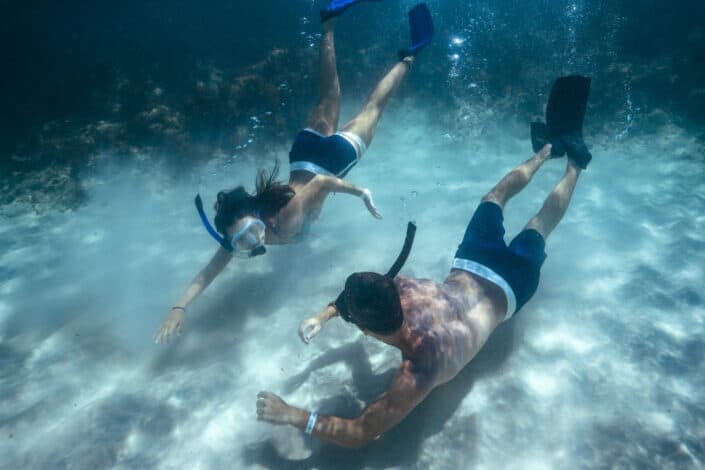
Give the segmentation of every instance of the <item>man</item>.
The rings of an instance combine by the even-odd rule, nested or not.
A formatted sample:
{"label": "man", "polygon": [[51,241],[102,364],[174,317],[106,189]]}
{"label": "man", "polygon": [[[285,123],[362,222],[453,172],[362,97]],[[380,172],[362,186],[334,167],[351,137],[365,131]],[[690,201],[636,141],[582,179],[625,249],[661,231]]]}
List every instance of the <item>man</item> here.
{"label": "man", "polygon": [[[532,297],[538,286],[540,269],[545,259],[545,241],[566,212],[581,170],[586,168],[591,156],[582,139],[582,121],[590,80],[583,77],[564,77],[555,83],[549,103],[544,135],[537,136],[540,126],[532,126],[534,145],[543,141],[544,145],[535,155],[511,171],[483,197],[469,224],[455,257],[450,274],[442,284],[429,280],[396,276],[410,248],[409,236],[401,256],[387,275],[372,273],[355,273],[348,277],[343,293],[322,312],[302,322],[298,333],[307,344],[328,320],[337,315],[359,327],[364,333],[399,349],[402,354],[402,362],[389,388],[354,419],[318,415],[289,405],[271,392],[259,392],[257,404],[258,419],[277,424],[289,424],[317,437],[347,447],[361,447],[396,425],[436,387],[454,378],[478,352],[498,325],[513,316]],[[546,199],[541,209],[507,247],[504,241],[503,210],[507,202],[527,185],[543,163],[563,152],[569,153],[565,174]],[[559,114],[563,117],[559,127],[555,120]]]}

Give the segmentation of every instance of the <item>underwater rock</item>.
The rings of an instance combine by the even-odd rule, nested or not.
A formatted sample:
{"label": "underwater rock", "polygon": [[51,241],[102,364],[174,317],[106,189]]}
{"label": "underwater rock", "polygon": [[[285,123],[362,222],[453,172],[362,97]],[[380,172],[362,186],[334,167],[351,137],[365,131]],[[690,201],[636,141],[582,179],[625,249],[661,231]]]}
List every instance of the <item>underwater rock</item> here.
{"label": "underwater rock", "polygon": [[27,206],[38,212],[42,212],[46,210],[75,208],[85,201],[86,194],[81,185],[79,179],[75,174],[73,166],[69,164],[57,164],[30,172],[14,172],[11,178],[0,178],[0,205],[16,203]]}
{"label": "underwater rock", "polygon": [[85,197],[80,187],[80,169],[91,165],[99,154],[137,156],[141,159],[167,159],[176,165],[193,164],[219,154],[233,155],[240,149],[269,161],[281,142],[293,136],[315,101],[315,87],[311,87],[301,70],[314,70],[317,54],[308,50],[298,52],[287,49],[273,49],[263,60],[232,75],[214,67],[197,70],[198,77],[190,89],[171,89],[166,85],[130,80],[119,74],[105,93],[92,97],[103,104],[90,106],[104,109],[96,120],[65,119],[48,121],[38,131],[34,141],[15,146],[15,152],[0,160],[0,184],[3,189],[0,205],[18,202],[29,203],[38,210],[53,205],[64,209],[74,207]]}

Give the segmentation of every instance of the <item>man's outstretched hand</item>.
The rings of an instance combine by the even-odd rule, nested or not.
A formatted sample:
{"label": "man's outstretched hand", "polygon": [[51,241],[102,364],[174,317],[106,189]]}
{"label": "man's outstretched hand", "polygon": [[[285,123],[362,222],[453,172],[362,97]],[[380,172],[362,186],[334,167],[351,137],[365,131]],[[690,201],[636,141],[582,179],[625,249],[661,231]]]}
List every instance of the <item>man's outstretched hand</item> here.
{"label": "man's outstretched hand", "polygon": [[271,392],[262,391],[257,394],[257,419],[278,425],[287,424],[295,425],[297,416],[300,411],[295,408],[290,406],[279,397]]}
{"label": "man's outstretched hand", "polygon": [[308,344],[312,338],[316,336],[320,331],[323,325],[324,321],[321,320],[318,315],[316,315],[303,320],[300,324],[298,331],[298,333],[302,341],[306,344]]}

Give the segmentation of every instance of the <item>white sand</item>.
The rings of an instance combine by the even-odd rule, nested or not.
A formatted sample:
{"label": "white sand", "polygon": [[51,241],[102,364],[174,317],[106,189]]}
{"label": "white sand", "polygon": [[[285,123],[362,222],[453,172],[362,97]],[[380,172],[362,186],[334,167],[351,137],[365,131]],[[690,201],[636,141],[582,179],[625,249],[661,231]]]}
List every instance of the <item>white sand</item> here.
{"label": "white sand", "polygon": [[[216,190],[244,181],[251,189],[255,165],[239,162],[224,169],[215,162],[184,184],[167,183],[159,170],[101,168],[89,181],[90,202],[74,212],[30,216],[21,208],[6,208],[0,227],[0,468],[477,468],[697,468],[705,458],[704,358],[705,168],[702,149],[678,129],[664,129],[663,134],[612,141],[609,147],[593,147],[594,161],[581,178],[568,214],[549,240],[539,292],[514,320],[500,328],[481,354],[455,381],[437,390],[397,428],[363,450],[349,451],[322,444],[294,430],[260,423],[255,420],[255,393],[267,389],[302,407],[353,414],[384,390],[399,357],[396,351],[362,336],[357,329],[336,319],[307,347],[296,336],[297,323],[335,297],[348,273],[357,270],[386,270],[401,247],[407,219],[418,222],[417,240],[403,274],[443,280],[470,216],[481,196],[507,171],[529,155],[529,141],[510,134],[497,140],[501,123],[488,127],[487,139],[457,142],[399,102],[385,114],[372,147],[348,179],[372,190],[384,220],[373,220],[359,199],[338,195],[330,198],[307,244],[270,248],[266,256],[246,262],[236,260],[191,308],[185,334],[167,348],[153,345],[152,334],[174,301],[217,247],[201,227],[191,199],[200,188],[209,210]],[[548,162],[525,191],[505,211],[508,238],[519,231],[563,172],[564,160]],[[281,143],[284,163],[289,143]]]}

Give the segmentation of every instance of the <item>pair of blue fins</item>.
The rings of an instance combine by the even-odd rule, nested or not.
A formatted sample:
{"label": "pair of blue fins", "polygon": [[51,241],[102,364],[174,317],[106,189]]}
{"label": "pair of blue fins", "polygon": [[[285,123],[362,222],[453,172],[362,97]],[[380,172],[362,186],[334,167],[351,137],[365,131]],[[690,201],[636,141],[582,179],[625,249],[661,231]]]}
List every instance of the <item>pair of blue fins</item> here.
{"label": "pair of blue fins", "polygon": [[[531,139],[533,150],[537,152],[548,143],[552,144],[551,157],[560,157],[566,154],[580,167],[585,169],[592,157],[584,142],[582,132],[583,124],[591,82],[590,78],[578,75],[572,75],[557,79],[553,85],[546,109],[546,122],[531,122]],[[434,28],[430,12],[425,3],[419,3],[408,12],[411,37],[411,46],[398,51],[399,59],[417,54],[432,40]],[[320,12],[322,22],[341,15],[347,8],[364,1],[380,2],[383,0],[331,0],[327,7]]]}
{"label": "pair of blue fins", "polygon": [[[411,45],[407,48],[402,49],[397,52],[400,59],[410,56],[415,56],[424,47],[429,44],[433,36],[434,28],[430,12],[425,3],[420,3],[412,8],[408,13],[411,37]],[[325,9],[320,11],[321,22],[339,16],[350,7],[358,3],[365,1],[381,2],[383,0],[332,0]]]}

